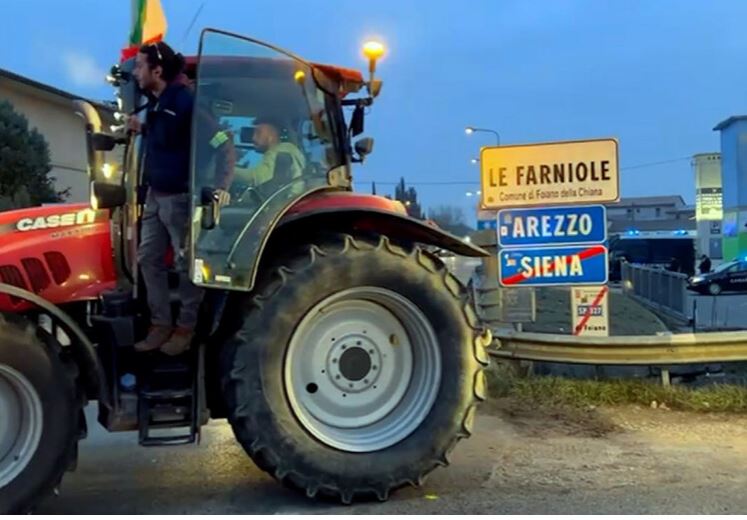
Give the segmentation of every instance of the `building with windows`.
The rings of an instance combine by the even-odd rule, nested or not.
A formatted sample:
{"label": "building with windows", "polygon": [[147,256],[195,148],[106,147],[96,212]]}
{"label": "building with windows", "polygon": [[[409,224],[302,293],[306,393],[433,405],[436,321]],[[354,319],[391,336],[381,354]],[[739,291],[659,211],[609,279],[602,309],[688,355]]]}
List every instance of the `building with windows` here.
{"label": "building with windows", "polygon": [[[36,128],[45,138],[49,146],[51,165],[50,176],[54,177],[56,186],[59,191],[70,188],[69,202],[88,201],[89,195],[84,121],[74,113],[73,101],[82,97],[30,79],[6,70],[0,69],[0,100],[8,100],[16,110],[28,119],[30,128]],[[106,104],[93,102],[106,125],[112,124],[114,107]]]}
{"label": "building with windows", "polygon": [[609,234],[622,234],[626,233],[651,236],[696,235],[695,207],[687,205],[682,197],[678,195],[671,196],[661,196],[622,198],[619,202],[606,204]]}
{"label": "building with windows", "polygon": [[747,116],[732,116],[718,124],[713,130],[720,132],[721,147],[720,162],[721,169],[723,216],[721,224],[721,231],[723,235],[723,257],[728,260],[747,257]]}

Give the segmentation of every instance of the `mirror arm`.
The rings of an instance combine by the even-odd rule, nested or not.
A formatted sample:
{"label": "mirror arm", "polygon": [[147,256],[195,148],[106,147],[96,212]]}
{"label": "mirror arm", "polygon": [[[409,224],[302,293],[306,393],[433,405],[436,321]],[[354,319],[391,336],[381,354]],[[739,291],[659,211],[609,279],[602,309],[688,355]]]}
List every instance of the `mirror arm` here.
{"label": "mirror arm", "polygon": [[372,97],[366,97],[364,98],[348,99],[344,99],[341,101],[341,105],[344,106],[364,107],[368,107],[372,105],[374,100]]}

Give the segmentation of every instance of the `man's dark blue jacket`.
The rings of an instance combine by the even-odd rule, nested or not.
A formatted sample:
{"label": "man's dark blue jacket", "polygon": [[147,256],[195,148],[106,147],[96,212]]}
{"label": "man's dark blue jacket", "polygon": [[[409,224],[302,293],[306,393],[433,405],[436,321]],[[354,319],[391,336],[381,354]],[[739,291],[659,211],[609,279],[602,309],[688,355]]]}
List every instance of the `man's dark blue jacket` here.
{"label": "man's dark blue jacket", "polygon": [[183,82],[171,82],[158,98],[152,98],[148,107],[144,137],[144,183],[157,192],[168,194],[185,193],[189,191],[189,182],[191,127],[194,99],[191,89]]}

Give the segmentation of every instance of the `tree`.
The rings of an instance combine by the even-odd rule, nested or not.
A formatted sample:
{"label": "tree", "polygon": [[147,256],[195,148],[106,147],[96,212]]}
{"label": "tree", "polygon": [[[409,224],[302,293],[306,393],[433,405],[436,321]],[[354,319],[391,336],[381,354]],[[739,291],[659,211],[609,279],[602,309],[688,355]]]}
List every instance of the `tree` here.
{"label": "tree", "polygon": [[417,199],[417,192],[414,187],[406,188],[406,187],[404,178],[401,178],[400,182],[395,189],[395,200],[402,202],[405,206],[409,216],[419,219],[423,219],[423,214],[422,209]]}
{"label": "tree", "polygon": [[66,192],[56,192],[54,186],[54,178],[48,175],[51,169],[49,148],[44,136],[35,129],[30,129],[27,118],[14,110],[13,106],[8,101],[0,101],[0,208],[7,209],[61,201]]}
{"label": "tree", "polygon": [[463,209],[457,206],[442,205],[429,209],[429,218],[435,222],[439,227],[455,235],[462,236],[469,234],[473,229],[466,224],[466,219]]}

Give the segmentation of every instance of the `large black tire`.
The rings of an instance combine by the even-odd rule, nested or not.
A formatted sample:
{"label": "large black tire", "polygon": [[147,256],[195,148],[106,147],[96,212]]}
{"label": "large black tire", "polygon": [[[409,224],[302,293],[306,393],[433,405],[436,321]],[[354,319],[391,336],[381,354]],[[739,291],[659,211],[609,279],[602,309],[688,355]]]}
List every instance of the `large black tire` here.
{"label": "large black tire", "polygon": [[[386,500],[392,490],[407,485],[421,485],[425,476],[437,467],[448,465],[449,455],[459,440],[471,435],[477,403],[486,397],[486,385],[483,371],[489,360],[485,349],[489,337],[480,326],[463,287],[438,259],[416,247],[405,249],[392,244],[383,236],[376,242],[344,235],[304,248],[305,252],[267,270],[254,293],[232,307],[239,317],[233,328],[236,332],[227,339],[222,352],[223,387],[230,422],[238,440],[257,465],[280,481],[313,497],[319,494],[349,503],[357,498]],[[435,402],[414,431],[394,445],[376,451],[356,453],[334,448],[318,440],[301,424],[290,403],[284,379],[284,363],[293,332],[304,317],[317,303],[330,296],[356,287],[375,287],[395,291],[419,307],[432,324],[441,358],[441,376]]]}
{"label": "large black tire", "polygon": [[43,331],[37,331],[28,322],[15,318],[5,318],[0,314],[0,367],[5,366],[22,375],[33,388],[41,404],[41,435],[36,450],[26,466],[13,480],[0,489],[0,514],[29,512],[39,501],[50,494],[62,479],[64,473],[75,461],[80,421],[84,400],[76,381],[78,374],[77,365],[62,352],[57,341]]}

